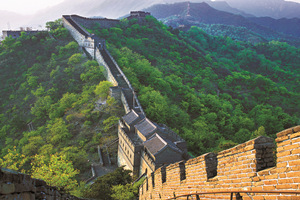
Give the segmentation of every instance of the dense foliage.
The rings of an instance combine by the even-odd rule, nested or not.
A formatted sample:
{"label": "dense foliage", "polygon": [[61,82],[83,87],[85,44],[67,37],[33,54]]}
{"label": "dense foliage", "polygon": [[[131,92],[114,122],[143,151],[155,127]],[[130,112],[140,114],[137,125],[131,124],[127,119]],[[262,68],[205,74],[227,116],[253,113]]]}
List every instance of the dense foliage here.
{"label": "dense foliage", "polygon": [[[77,181],[88,179],[91,175],[90,165],[98,160],[97,146],[115,139],[117,135],[116,125],[119,118],[123,113],[113,98],[107,98],[110,83],[104,80],[103,68],[98,65],[96,61],[88,60],[69,34],[67,29],[63,28],[60,20],[46,24],[52,31],[39,33],[35,35],[27,35],[23,32],[21,37],[17,39],[7,37],[0,46],[0,86],[0,151],[0,166],[31,174],[34,177],[43,179],[50,185],[54,185],[62,189],[70,191],[77,187]],[[101,98],[103,102],[107,99],[106,103],[95,107],[95,102]]]}
{"label": "dense foliage", "polygon": [[167,27],[149,15],[144,22],[138,24],[136,20],[124,20],[116,27],[104,29],[97,23],[90,31],[107,40],[108,47],[139,95],[139,99],[148,117],[152,120],[159,123],[165,123],[179,133],[188,143],[189,150],[197,155],[210,151],[217,151],[245,141],[257,136],[257,132],[275,138],[275,133],[299,123],[299,84],[300,50],[285,43],[278,42],[260,43],[256,45],[242,42],[237,42],[228,37],[214,37],[207,34],[199,28],[193,27],[185,33],[181,31]]}
{"label": "dense foliage", "polygon": [[[120,199],[124,200],[129,197],[129,199],[134,199],[137,195],[137,189],[140,184],[136,184],[135,186],[131,185],[132,179],[131,175],[129,170],[123,170],[125,169],[121,167],[119,168],[118,168],[113,172],[105,175],[97,179],[92,185],[85,187],[82,191],[83,196],[90,198],[102,200],[118,200]],[[122,196],[126,196],[126,198],[122,198]]]}

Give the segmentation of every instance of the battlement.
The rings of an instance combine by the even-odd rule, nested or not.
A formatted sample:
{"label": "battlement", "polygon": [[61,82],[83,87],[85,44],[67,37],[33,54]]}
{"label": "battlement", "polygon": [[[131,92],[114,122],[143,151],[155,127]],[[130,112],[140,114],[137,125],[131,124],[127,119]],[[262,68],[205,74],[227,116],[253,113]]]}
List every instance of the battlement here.
{"label": "battlement", "polygon": [[[275,191],[286,190],[299,191],[300,187],[300,125],[278,133],[276,141],[277,145],[277,162],[273,153],[275,146],[270,138],[266,137],[259,137],[216,154],[210,153],[189,160],[185,162],[179,162],[156,170],[153,175],[148,177],[140,188],[140,200],[149,199],[166,199],[185,194],[200,192],[217,192],[223,190],[229,191],[238,189],[246,191]],[[298,199],[300,197],[295,194],[285,194],[284,197],[279,194],[251,194],[256,199]],[[229,194],[208,194],[200,196],[200,199],[229,199]],[[246,194],[242,194],[242,199],[252,199]]]}

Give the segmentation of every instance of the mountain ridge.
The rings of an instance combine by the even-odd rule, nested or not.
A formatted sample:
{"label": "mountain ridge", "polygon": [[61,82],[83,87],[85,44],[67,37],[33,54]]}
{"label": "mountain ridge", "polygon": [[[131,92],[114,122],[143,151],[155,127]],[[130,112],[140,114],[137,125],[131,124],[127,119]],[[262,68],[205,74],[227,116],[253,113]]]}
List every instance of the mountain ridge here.
{"label": "mountain ridge", "polygon": [[250,14],[254,15],[258,17],[263,17],[268,16],[276,19],[285,18],[293,18],[295,17],[300,18],[300,3],[293,2],[281,0],[263,0],[265,1],[257,0],[226,0],[227,3],[231,6],[238,9]]}
{"label": "mountain ridge", "polygon": [[[166,24],[175,28],[185,26],[189,27],[192,26],[198,26],[203,23],[206,24],[220,24],[239,27],[244,27],[251,31],[267,38],[270,40],[275,40],[292,41],[299,40],[295,37],[300,37],[300,30],[294,28],[300,26],[300,20],[294,19],[289,19],[279,20],[268,18],[271,23],[267,25],[267,22],[258,22],[266,18],[248,18],[230,13],[214,9],[205,2],[200,3],[196,3],[182,2],[183,3],[167,4],[156,4],[144,10],[152,13],[152,15],[158,19],[162,20]],[[272,24],[277,24],[275,29]],[[286,28],[281,28],[284,26]]]}

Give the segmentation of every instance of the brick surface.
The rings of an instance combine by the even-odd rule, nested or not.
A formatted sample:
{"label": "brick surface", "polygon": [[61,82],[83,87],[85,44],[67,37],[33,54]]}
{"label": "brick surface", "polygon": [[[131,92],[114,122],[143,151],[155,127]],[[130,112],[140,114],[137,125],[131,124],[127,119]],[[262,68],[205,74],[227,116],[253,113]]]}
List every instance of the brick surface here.
{"label": "brick surface", "polygon": [[[186,194],[191,192],[243,190],[252,191],[273,190],[271,191],[282,190],[290,190],[299,191],[300,187],[300,148],[298,143],[299,133],[295,131],[298,126],[279,133],[277,141],[277,161],[276,166],[272,166],[273,159],[272,150],[274,146],[268,139],[262,138],[258,138],[221,152],[217,154],[217,175],[211,179],[207,179],[205,160],[205,155],[186,161],[186,180],[177,183],[179,175],[179,167],[175,164],[167,167],[167,176],[171,175],[163,185],[158,177],[155,181],[157,187],[145,194],[141,195],[140,199],[149,199],[149,194],[152,194],[152,199],[160,199],[159,194],[161,194],[162,199],[169,196],[182,194]],[[274,200],[279,199],[300,199],[300,195],[267,194],[252,194],[252,199]],[[219,195],[213,195],[209,194],[200,196],[200,199],[230,199],[230,193]],[[269,163],[271,167],[258,171],[259,165],[268,167]],[[251,199],[248,195],[242,194],[244,200]],[[159,174],[160,171],[156,171],[155,174]]]}

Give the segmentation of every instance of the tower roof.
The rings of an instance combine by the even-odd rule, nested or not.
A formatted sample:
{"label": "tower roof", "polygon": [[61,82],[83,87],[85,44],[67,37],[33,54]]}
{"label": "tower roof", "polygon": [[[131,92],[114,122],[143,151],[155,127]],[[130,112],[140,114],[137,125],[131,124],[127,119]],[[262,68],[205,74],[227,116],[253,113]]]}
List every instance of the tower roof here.
{"label": "tower roof", "polygon": [[155,132],[157,128],[149,119],[146,118],[142,120],[137,124],[136,123],[135,127],[141,134],[147,138],[149,137],[149,135]]}
{"label": "tower roof", "polygon": [[170,148],[179,153],[183,153],[182,152],[179,148],[177,148],[175,144],[168,140],[163,138],[157,133],[154,134],[154,135],[150,137],[147,141],[144,142],[144,145],[150,153],[154,156],[155,156],[166,148]]}
{"label": "tower roof", "polygon": [[137,121],[139,118],[140,120],[140,116],[133,110],[132,110],[128,113],[123,117],[122,117],[125,122],[129,125],[131,125]]}
{"label": "tower roof", "polygon": [[161,138],[156,132],[151,138],[144,142],[144,145],[151,154],[155,156],[158,153],[162,150],[167,146],[167,142],[162,139],[164,138]]}

